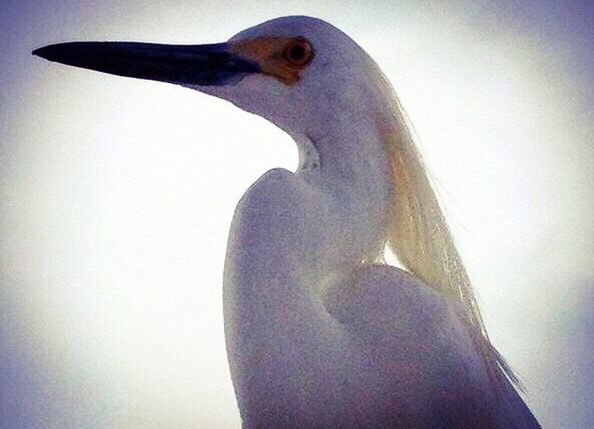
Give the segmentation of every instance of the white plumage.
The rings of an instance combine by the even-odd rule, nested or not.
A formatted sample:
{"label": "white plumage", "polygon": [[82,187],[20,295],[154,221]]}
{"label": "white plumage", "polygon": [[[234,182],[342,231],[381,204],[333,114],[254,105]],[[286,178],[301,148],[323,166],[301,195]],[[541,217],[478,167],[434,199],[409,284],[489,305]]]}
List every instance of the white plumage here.
{"label": "white plumage", "polygon": [[[450,428],[454,427],[533,428],[539,426],[507,377],[514,377],[486,337],[470,285],[414,145],[402,109],[377,65],[356,43],[334,27],[316,18],[284,17],[245,30],[224,44],[182,47],[127,43],[74,43],[50,46],[34,52],[51,60],[116,74],[177,83],[230,101],[244,110],[263,116],[292,136],[299,147],[300,165],[296,174],[279,168],[268,172],[250,187],[237,206],[229,237],[224,286],[225,329],[231,372],[245,428]],[[386,245],[393,249],[409,272],[382,264],[382,253]]]}

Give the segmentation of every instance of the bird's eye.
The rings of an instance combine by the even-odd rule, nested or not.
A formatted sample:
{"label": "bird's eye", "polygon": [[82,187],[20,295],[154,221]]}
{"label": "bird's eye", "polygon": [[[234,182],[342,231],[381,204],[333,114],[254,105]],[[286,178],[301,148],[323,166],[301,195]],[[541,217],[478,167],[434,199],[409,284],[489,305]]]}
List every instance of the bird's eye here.
{"label": "bird's eye", "polygon": [[297,68],[301,68],[305,66],[310,63],[314,56],[312,47],[310,43],[306,39],[302,38],[298,38],[291,41],[286,47],[283,55],[287,62],[292,66]]}

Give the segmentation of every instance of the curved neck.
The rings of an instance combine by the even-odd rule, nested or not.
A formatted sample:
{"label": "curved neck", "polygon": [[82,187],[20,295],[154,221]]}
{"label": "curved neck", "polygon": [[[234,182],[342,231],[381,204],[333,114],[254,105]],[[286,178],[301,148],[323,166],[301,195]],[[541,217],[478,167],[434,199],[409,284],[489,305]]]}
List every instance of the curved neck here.
{"label": "curved neck", "polygon": [[343,119],[340,115],[324,122],[323,132],[316,132],[316,127],[306,133],[293,134],[299,153],[299,164],[296,174],[311,184],[336,194],[346,194],[356,198],[361,198],[364,205],[374,202],[391,200],[392,184],[388,155],[379,130],[375,122],[362,116],[353,118],[347,113]]}
{"label": "curved neck", "polygon": [[[327,196],[327,207],[337,216],[335,229],[332,233],[337,235],[335,240],[328,240],[328,243],[342,243],[352,248],[350,260],[355,269],[362,260],[375,260],[382,249],[390,216],[394,191],[387,151],[381,139],[380,131],[374,122],[361,116],[355,120],[351,118],[335,118],[327,123],[333,124],[322,133],[298,134],[292,135],[299,148],[300,164],[295,174],[314,189]],[[337,236],[349,236],[347,241]]]}

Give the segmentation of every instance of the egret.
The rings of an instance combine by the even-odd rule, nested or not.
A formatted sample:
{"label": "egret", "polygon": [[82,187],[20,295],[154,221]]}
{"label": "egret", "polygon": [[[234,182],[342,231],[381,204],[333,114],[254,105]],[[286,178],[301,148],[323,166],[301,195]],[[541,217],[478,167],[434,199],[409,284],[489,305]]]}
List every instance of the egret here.
{"label": "egret", "polygon": [[[520,396],[516,377],[489,341],[468,278],[414,142],[409,122],[389,82],[369,55],[342,31],[319,19],[301,16],[277,18],[238,33],[225,43],[183,46],[128,42],[70,42],[38,48],[33,54],[56,62],[117,75],[175,83],[229,101],[244,110],[262,116],[289,134],[299,147],[299,165],[296,173],[274,168],[255,182],[238,202],[230,230],[224,276],[223,294],[226,343],[232,378],[244,428],[536,428],[540,426]],[[404,270],[386,264],[382,256],[387,247],[399,258]]]}

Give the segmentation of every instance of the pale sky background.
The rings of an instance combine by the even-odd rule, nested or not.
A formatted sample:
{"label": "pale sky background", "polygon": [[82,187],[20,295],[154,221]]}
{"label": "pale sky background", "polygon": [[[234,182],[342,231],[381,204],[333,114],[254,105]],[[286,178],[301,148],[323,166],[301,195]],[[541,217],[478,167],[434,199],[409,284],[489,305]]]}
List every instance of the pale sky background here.
{"label": "pale sky background", "polygon": [[530,405],[545,428],[587,428],[594,419],[594,230],[593,226],[594,14],[590,1],[467,1],[303,2],[139,1],[3,1],[0,5],[0,391],[0,428],[240,428],[224,347],[221,288],[226,239],[235,204],[250,184],[272,167],[296,168],[298,152],[290,138],[267,122],[218,99],[172,85],[121,78],[53,64],[30,55],[30,50],[47,44],[75,40],[126,40],[171,43],[205,43],[223,41],[245,28],[281,15],[304,14],[324,18],[350,35],[375,58],[394,85],[422,141],[421,148],[436,180],[461,252],[473,279],[492,339],[526,383]]}

